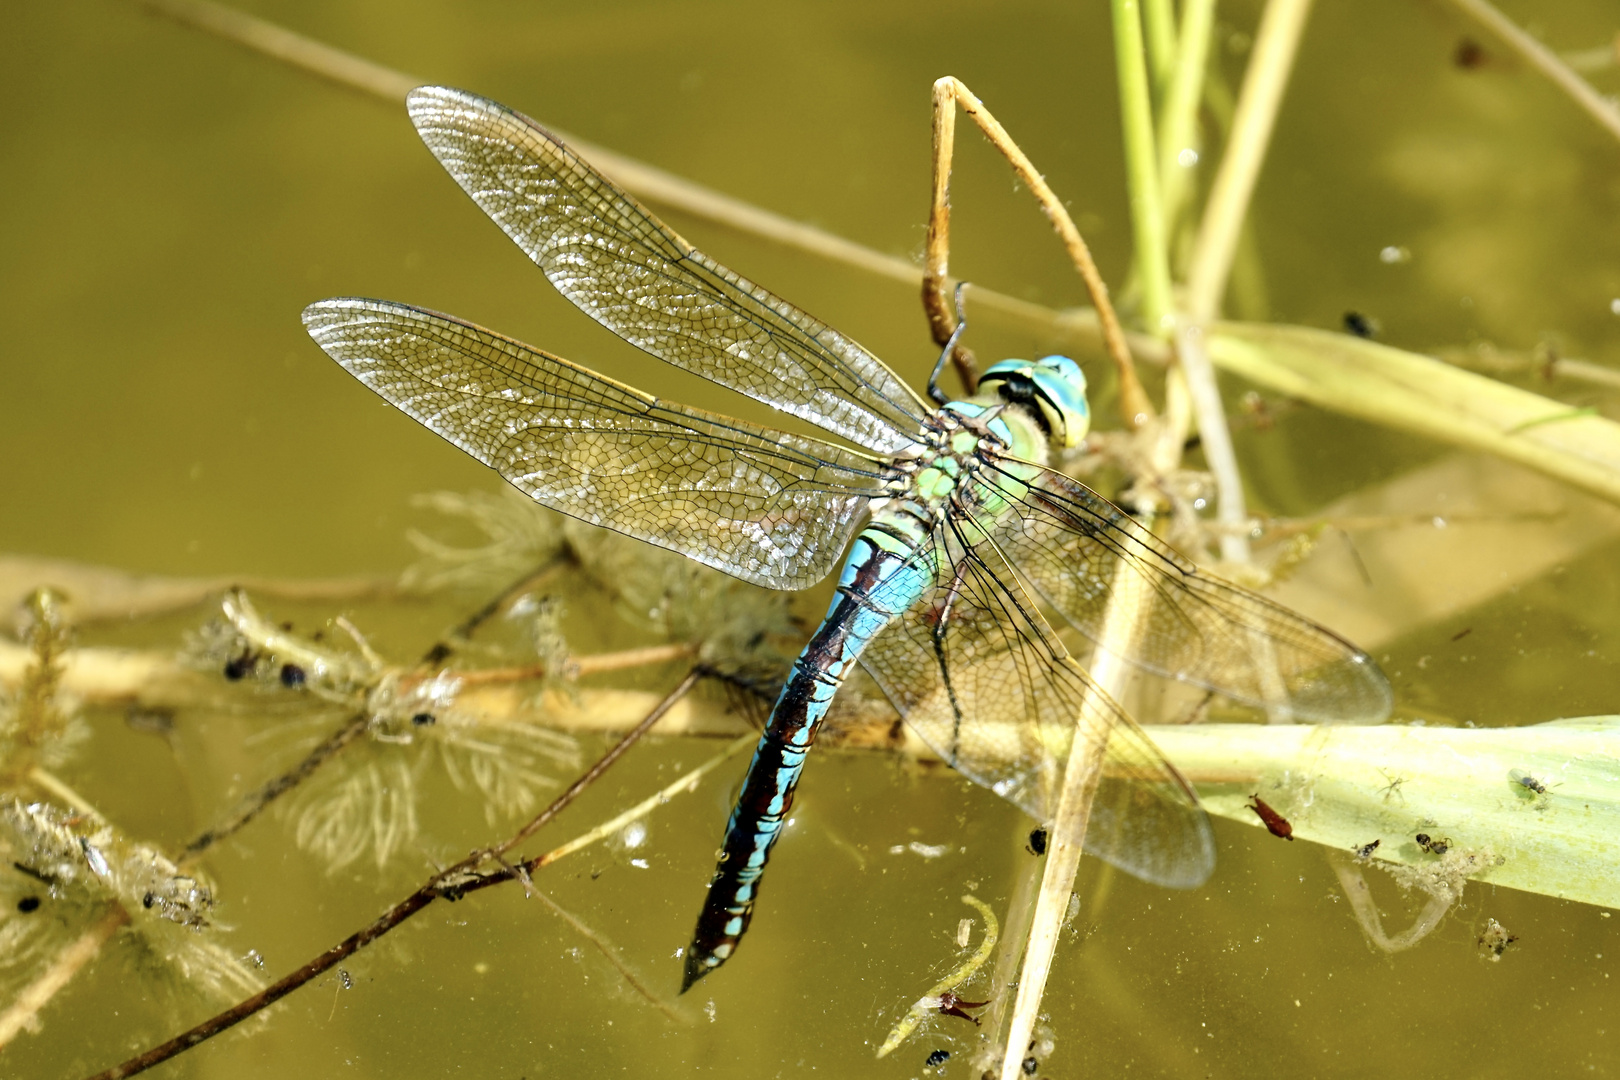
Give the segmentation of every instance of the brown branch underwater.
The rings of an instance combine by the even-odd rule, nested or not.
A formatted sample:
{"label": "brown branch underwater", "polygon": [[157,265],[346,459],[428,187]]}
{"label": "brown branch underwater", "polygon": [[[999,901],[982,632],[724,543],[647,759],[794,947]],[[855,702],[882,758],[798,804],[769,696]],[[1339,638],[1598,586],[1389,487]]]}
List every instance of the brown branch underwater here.
{"label": "brown branch underwater", "polygon": [[440,899],[453,901],[490,886],[525,877],[557,857],[553,852],[491,871],[478,871],[480,863],[498,858],[548,823],[590,786],[709,672],[695,666],[665,698],[570,786],[507,841],[474,851],[467,858],[440,872],[373,921],[270,986],[167,1041],[94,1076],[89,1080],[118,1080],[141,1073],[200,1044],[251,1017],[305,985]]}

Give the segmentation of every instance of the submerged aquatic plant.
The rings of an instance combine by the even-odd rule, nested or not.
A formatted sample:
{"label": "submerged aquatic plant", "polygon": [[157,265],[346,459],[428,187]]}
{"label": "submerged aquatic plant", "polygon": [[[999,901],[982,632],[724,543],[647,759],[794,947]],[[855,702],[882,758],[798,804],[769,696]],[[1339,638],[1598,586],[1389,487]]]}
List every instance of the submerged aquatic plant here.
{"label": "submerged aquatic plant", "polygon": [[[122,959],[151,975],[173,995],[198,993],[221,1000],[255,991],[262,983],[259,974],[213,937],[216,900],[212,886],[193,871],[184,869],[153,845],[135,841],[96,816],[40,802],[27,803],[14,799],[0,807],[0,849],[7,861],[7,870],[0,874],[0,984],[12,991],[47,966],[65,961],[81,965],[89,956],[75,957],[78,940],[100,942],[118,935]],[[34,1017],[8,1014],[0,1022],[1,1046],[20,1021],[25,1026]]]}
{"label": "submerged aquatic plant", "polygon": [[17,688],[8,694],[0,684],[0,792],[13,791],[30,784],[38,786],[42,777],[35,770],[52,770],[65,763],[88,736],[88,730],[72,705],[60,691],[71,636],[62,608],[63,598],[52,589],[43,588],[32,591],[20,615],[19,636],[31,652],[31,660]]}
{"label": "submerged aquatic plant", "polygon": [[320,715],[331,716],[334,704],[351,711],[369,746],[355,749],[302,784],[295,797],[282,803],[281,812],[292,819],[298,845],[319,855],[334,871],[367,856],[380,868],[416,838],[419,831],[418,782],[423,770],[436,761],[456,787],[478,793],[489,821],[532,811],[540,791],[556,785],[551,770],[575,766],[579,756],[574,740],[529,718],[491,715],[463,701],[468,679],[451,669],[427,670],[387,663],[348,620],[336,620],[355,645],[351,650],[296,633],[264,617],[245,594],[235,590],[224,598],[221,617],[190,638],[187,655],[196,666],[222,671],[231,679],[254,678],[262,688],[297,695]]}
{"label": "submerged aquatic plant", "polygon": [[[467,588],[514,580],[527,592],[510,598],[508,616],[534,617],[536,653],[555,652],[564,620],[554,598],[534,598],[536,582],[574,591],[583,583],[591,587],[574,602],[580,610],[594,612],[599,598],[606,598],[627,625],[669,641],[692,643],[699,655],[722,669],[772,662],[785,666],[786,657],[770,649],[773,641],[796,633],[788,595],[747,583],[669,551],[585,523],[542,506],[515,489],[506,487],[499,494],[442,492],[420,497],[415,504],[470,524],[489,537],[486,544],[458,548],[413,529],[409,537],[424,557],[405,571],[404,582],[422,587]],[[571,569],[573,581],[558,582],[553,568]]]}
{"label": "submerged aquatic plant", "polygon": [[[255,686],[266,698],[335,722],[334,706],[353,716],[346,728],[366,743],[337,756],[338,743],[328,739],[335,761],[275,787],[275,795],[297,788],[277,809],[292,822],[295,840],[335,870],[366,858],[380,868],[415,842],[421,830],[420,789],[425,770],[436,766],[458,789],[476,793],[489,823],[532,811],[541,792],[555,785],[554,772],[578,764],[577,744],[546,721],[552,708],[572,698],[580,675],[621,665],[612,658],[574,658],[567,640],[571,608],[594,613],[604,600],[628,625],[677,646],[667,655],[700,659],[720,670],[745,673],[769,683],[785,662],[776,645],[794,630],[786,595],[746,583],[626,537],[590,529],[518,496],[440,494],[421,501],[424,506],[475,525],[490,541],[463,549],[414,532],[411,539],[425,555],[406,576],[419,587],[466,588],[502,579],[511,583],[489,604],[451,632],[416,665],[393,663],[377,653],[357,627],[343,617],[332,620],[339,635],[304,635],[262,614],[243,590],[232,590],[222,601],[221,615],[189,635],[184,656],[193,667]],[[518,643],[473,641],[473,632],[497,618],[518,630]],[[493,698],[492,688],[529,685],[530,691]],[[648,654],[631,651],[624,664],[647,662]],[[252,796],[236,820],[257,812]],[[282,719],[279,726],[302,731],[307,725]]]}

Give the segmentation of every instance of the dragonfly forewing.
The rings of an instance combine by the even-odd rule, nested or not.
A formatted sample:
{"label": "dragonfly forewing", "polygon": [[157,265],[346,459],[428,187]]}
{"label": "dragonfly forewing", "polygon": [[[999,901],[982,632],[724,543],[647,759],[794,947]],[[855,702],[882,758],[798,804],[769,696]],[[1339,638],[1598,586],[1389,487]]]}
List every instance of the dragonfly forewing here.
{"label": "dragonfly forewing", "polygon": [[876,452],[894,454],[915,442],[932,410],[886,365],[851,339],[702,254],[531,119],[485,98],[445,87],[419,87],[408,96],[408,110],[423,141],[468,194],[544,272],[560,292],[617,335],[673,365],[702,376]]}
{"label": "dragonfly forewing", "polygon": [[849,449],[660,400],[559,358],[475,325],[403,304],[361,299],[332,299],[313,304],[304,313],[305,326],[322,349],[368,387],[541,502],[567,514],[643,539],[757,584],[784,589],[803,588],[823,578],[836,566],[871,500],[886,493],[887,470],[882,463]]}
{"label": "dragonfly forewing", "polygon": [[1098,642],[1110,598],[1127,588],[1137,597],[1138,623],[1120,655],[1143,668],[1267,709],[1276,718],[1315,722],[1377,723],[1389,716],[1393,696],[1386,678],[1367,654],[1317,624],[1254,593],[1201,572],[1126,513],[1077,482],[1054,471],[1041,468],[1032,478],[1027,465],[995,465],[982,473],[987,484],[1000,490],[1012,510],[997,523],[997,544],[1051,617]]}

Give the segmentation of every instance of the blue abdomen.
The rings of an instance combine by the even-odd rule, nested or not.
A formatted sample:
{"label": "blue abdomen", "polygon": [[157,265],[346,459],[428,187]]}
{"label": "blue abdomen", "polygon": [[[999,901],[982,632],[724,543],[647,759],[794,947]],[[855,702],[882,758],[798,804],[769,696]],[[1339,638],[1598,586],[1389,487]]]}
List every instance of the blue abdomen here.
{"label": "blue abdomen", "polygon": [[889,623],[909,609],[935,579],[931,557],[919,546],[924,534],[920,520],[908,514],[877,520],[857,537],[843,568],[835,596],[822,623],[794,663],[749,766],[737,804],[729,820],[719,862],[686,959],[682,991],[728,959],[748,926],[760,876],[788,813],[805,760],[833,698],[864,649]]}

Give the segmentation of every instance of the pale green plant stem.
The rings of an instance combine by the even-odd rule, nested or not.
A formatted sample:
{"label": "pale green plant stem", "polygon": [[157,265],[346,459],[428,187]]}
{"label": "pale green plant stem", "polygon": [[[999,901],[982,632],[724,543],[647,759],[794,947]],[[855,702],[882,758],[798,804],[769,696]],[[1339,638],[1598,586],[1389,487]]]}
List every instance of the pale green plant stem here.
{"label": "pale green plant stem", "polygon": [[1217,488],[1216,522],[1221,526],[1219,541],[1222,559],[1229,563],[1247,563],[1250,558],[1248,539],[1249,519],[1241,475],[1225,417],[1224,406],[1206,346],[1203,325],[1193,319],[1178,320],[1175,332],[1176,351],[1200,434],[1200,446]]}
{"label": "pale green plant stem", "polygon": [[[1174,319],[1170,280],[1166,205],[1158,186],[1162,165],[1153,128],[1139,10],[1134,0],[1114,0],[1113,6],[1117,65],[1128,181],[1144,319],[1151,333],[1173,332],[1207,459],[1219,491],[1217,518],[1223,525],[1220,544],[1224,560],[1246,562],[1249,554],[1243,526],[1248,517],[1241,482],[1213,372],[1196,327],[1189,329],[1185,319]],[[1165,444],[1179,448],[1185,433],[1175,430],[1166,435]],[[1183,82],[1193,82],[1191,74],[1182,74]],[[1190,129],[1190,117],[1182,122]]]}
{"label": "pale green plant stem", "polygon": [[1112,0],[1113,23],[1128,189],[1136,254],[1136,266],[1141,287],[1142,315],[1149,332],[1161,337],[1168,328],[1166,321],[1173,307],[1168,260],[1168,242],[1159,189],[1148,73],[1145,56],[1139,0]]}
{"label": "pale green plant stem", "polygon": [[1143,0],[1142,12],[1148,60],[1155,100],[1161,102],[1170,82],[1176,61],[1178,44],[1176,20],[1172,0]]}
{"label": "pale green plant stem", "polygon": [[1230,561],[1246,561],[1248,515],[1241,481],[1204,337],[1204,326],[1217,316],[1239,237],[1310,8],[1311,0],[1268,0],[1238,102],[1230,138],[1214,181],[1195,244],[1188,278],[1186,318],[1176,329],[1177,353],[1187,377],[1205,458],[1216,480],[1219,497],[1216,519],[1224,527],[1220,538],[1223,557]]}
{"label": "pale green plant stem", "polygon": [[1200,227],[1188,278],[1187,314],[1202,323],[1217,317],[1240,231],[1269,144],[1269,140],[1311,5],[1311,0],[1269,0],[1261,21],[1234,116],[1230,140],[1215,177]]}
{"label": "pale green plant stem", "polygon": [[1180,157],[1183,151],[1202,152],[1197,131],[1198,110],[1203,89],[1216,0],[1185,0],[1175,60],[1169,84],[1159,111],[1159,162],[1161,197],[1167,226],[1176,222],[1188,198],[1193,167],[1181,164]]}
{"label": "pale green plant stem", "polygon": [[1052,963],[1067,918],[1091,810],[1105,764],[1110,733],[1101,717],[1112,717],[1117,706],[1093,705],[1095,701],[1119,700],[1129,672],[1120,657],[1131,653],[1131,643],[1146,621],[1154,596],[1123,564],[1115,577],[1098,644],[1089,662],[1086,698],[1075,716],[1076,727],[1061,783],[1043,872],[1019,978],[999,1074],[1001,1080],[1020,1080],[1026,1050],[1034,1033]]}

